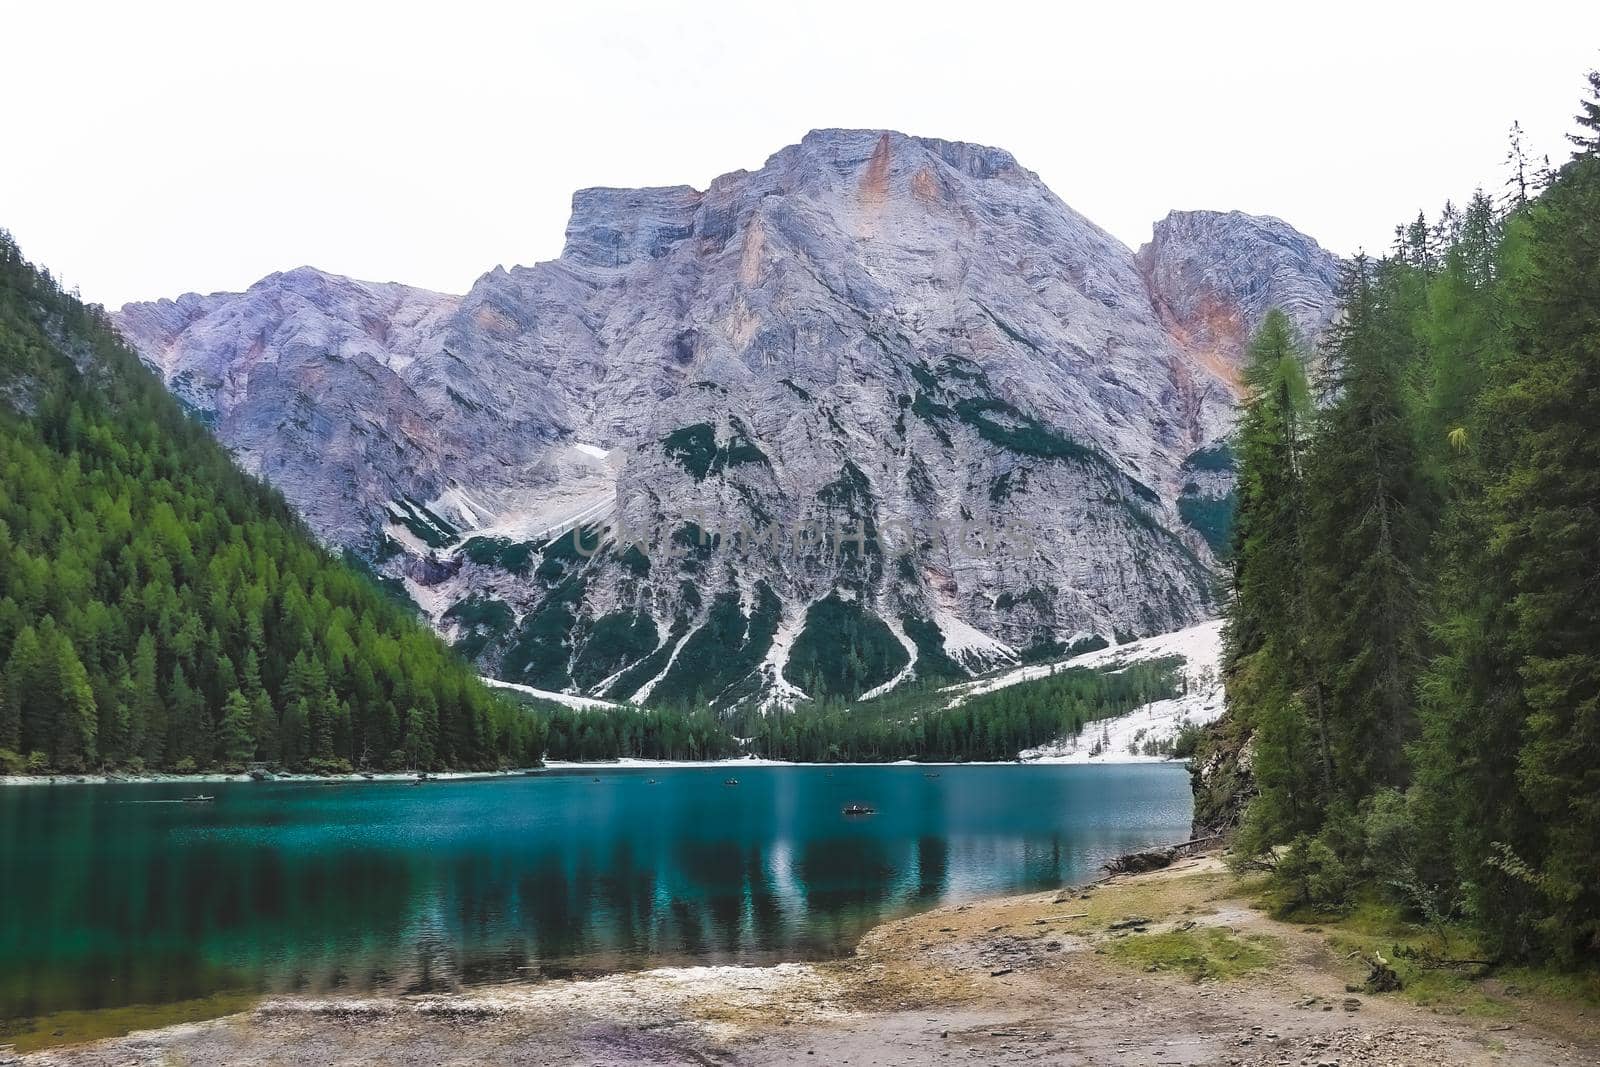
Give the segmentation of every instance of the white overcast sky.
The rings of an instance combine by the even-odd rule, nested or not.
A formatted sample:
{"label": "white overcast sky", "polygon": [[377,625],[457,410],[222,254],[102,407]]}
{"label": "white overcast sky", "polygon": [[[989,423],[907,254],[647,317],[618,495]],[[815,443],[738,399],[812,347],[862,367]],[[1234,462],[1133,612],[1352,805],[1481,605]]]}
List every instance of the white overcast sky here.
{"label": "white overcast sky", "polygon": [[0,139],[0,218],[30,257],[102,303],[244,287],[264,274],[306,263],[343,274],[461,292],[494,264],[531,263],[558,255],[572,192],[581,186],[704,185],[718,173],[755,166],[814,127],[886,128],[1005,147],[1070,204],[1134,247],[1169,208],[1232,208],[1279,215],[1340,253],[1386,247],[1395,222],[1502,179],[1506,127],[1519,118],[1536,148],[1562,159],[1585,70],[1600,64],[1600,3],[1542,0],[1501,3],[1012,3],[735,2],[518,4],[300,2],[163,4],[0,0],[0,62],[7,88]]}

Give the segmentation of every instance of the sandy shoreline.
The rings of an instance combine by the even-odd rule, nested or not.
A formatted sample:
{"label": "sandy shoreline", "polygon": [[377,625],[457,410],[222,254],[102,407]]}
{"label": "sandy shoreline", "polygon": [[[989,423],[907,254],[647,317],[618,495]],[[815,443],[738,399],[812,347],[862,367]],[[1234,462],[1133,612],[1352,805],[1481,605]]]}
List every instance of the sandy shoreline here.
{"label": "sandy shoreline", "polygon": [[[135,774],[0,775],[0,786],[35,786],[113,784],[212,784],[255,781],[248,773],[235,774],[216,772],[186,774],[155,772]],[[411,781],[417,778],[416,772],[372,772],[329,775],[293,773],[273,774],[265,782],[342,783]],[[480,772],[428,772],[427,779],[445,781],[516,777],[539,770],[486,771]]]}
{"label": "sandy shoreline", "polygon": [[1278,1065],[1539,1064],[1600,1061],[1600,1023],[1576,1005],[1484,983],[1453,1000],[1347,992],[1362,970],[1333,931],[1279,922],[1266,916],[1215,857],[1201,857],[1152,874],[1114,877],[1086,887],[950,905],[883,924],[870,931],[850,958],[826,963],[668,968],[585,979],[517,983],[426,995],[271,997],[240,1014],[21,1056],[20,1063],[64,1065],[200,1063],[521,1063],[918,1064],[932,1062]]}

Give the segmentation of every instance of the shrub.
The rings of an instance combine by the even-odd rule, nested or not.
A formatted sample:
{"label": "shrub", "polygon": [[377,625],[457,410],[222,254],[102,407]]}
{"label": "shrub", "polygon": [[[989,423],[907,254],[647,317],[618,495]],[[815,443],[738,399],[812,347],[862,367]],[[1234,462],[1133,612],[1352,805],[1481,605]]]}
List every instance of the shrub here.
{"label": "shrub", "polygon": [[1289,893],[1284,903],[1290,908],[1309,907],[1321,910],[1336,910],[1346,905],[1352,882],[1350,871],[1333,846],[1320,834],[1315,837],[1303,834],[1294,839],[1278,860],[1276,867],[1277,882]]}
{"label": "shrub", "polygon": [[1378,792],[1369,803],[1364,818],[1364,869],[1389,897],[1410,915],[1437,927],[1457,916],[1461,906],[1449,865],[1449,857],[1428,841],[1423,828],[1430,823],[1421,794],[1390,789]]}
{"label": "shrub", "polygon": [[1175,759],[1188,759],[1193,757],[1204,734],[1204,730],[1200,726],[1187,721],[1182,724],[1171,742],[1170,755]]}

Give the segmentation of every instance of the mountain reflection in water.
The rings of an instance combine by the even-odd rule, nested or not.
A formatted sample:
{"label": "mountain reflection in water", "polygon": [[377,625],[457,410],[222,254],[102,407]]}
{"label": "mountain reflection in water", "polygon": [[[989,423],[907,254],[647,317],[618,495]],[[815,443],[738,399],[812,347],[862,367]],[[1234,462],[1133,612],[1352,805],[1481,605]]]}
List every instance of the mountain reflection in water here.
{"label": "mountain reflection in water", "polygon": [[[1110,855],[1187,836],[1191,804],[1182,766],[952,766],[933,779],[917,767],[740,767],[738,790],[723,787],[726,768],[611,770],[502,779],[432,783],[420,791],[399,783],[245,783],[205,786],[215,804],[148,803],[194,792],[180,784],[25,787],[0,792],[0,1020],[64,1010],[175,1002],[225,991],[438,991],[466,984],[691,962],[754,963],[841,955],[880,919],[955,898],[1046,888],[1089,877]],[[867,818],[841,814],[850,802],[875,809]]]}

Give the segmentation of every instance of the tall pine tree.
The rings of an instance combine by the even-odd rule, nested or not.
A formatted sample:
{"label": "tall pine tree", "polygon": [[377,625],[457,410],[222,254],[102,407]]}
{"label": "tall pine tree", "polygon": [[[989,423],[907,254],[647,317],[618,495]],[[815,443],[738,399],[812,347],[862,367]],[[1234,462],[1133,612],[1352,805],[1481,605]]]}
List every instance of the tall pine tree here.
{"label": "tall pine tree", "polygon": [[1247,394],[1238,432],[1238,500],[1232,561],[1233,603],[1227,631],[1226,663],[1231,703],[1253,732],[1256,748],[1256,777],[1261,796],[1250,812],[1252,836],[1263,846],[1315,828],[1332,782],[1331,748],[1323,700],[1309,645],[1310,593],[1304,559],[1307,517],[1304,467],[1311,407],[1305,371],[1306,354],[1285,315],[1275,309],[1267,315],[1248,352],[1246,374]]}
{"label": "tall pine tree", "polygon": [[[1414,688],[1420,661],[1419,636],[1422,617],[1423,558],[1428,541],[1428,501],[1403,385],[1412,355],[1404,267],[1394,264],[1373,265],[1358,257],[1345,286],[1343,319],[1335,329],[1327,361],[1332,402],[1321,417],[1307,463],[1308,527],[1305,563],[1313,608],[1308,641],[1322,681],[1338,799],[1351,813],[1379,787],[1404,783],[1404,747],[1414,735]],[[1433,261],[1423,257],[1415,268],[1425,272]]]}

